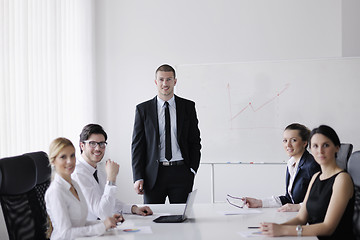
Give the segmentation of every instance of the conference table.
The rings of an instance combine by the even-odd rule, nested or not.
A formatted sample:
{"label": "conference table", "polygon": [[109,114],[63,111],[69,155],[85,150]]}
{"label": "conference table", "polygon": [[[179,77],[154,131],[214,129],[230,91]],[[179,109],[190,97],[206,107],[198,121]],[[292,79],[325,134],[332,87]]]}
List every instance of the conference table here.
{"label": "conference table", "polygon": [[272,238],[259,234],[259,229],[250,229],[247,227],[258,227],[260,222],[272,222],[281,223],[290,219],[296,215],[296,213],[288,212],[277,212],[277,208],[241,209],[237,208],[226,203],[208,203],[206,204],[194,204],[192,213],[186,221],[181,223],[156,223],[152,220],[161,215],[176,214],[182,214],[184,210],[185,204],[169,204],[149,205],[155,214],[150,216],[124,215],[125,222],[116,228],[110,230],[101,236],[76,238],[79,240],[91,240],[95,239],[102,240],[178,240],[200,240],[215,239],[219,240],[260,239],[280,239],[284,240],[293,239],[305,239],[312,240],[318,239],[315,237],[277,237]]}

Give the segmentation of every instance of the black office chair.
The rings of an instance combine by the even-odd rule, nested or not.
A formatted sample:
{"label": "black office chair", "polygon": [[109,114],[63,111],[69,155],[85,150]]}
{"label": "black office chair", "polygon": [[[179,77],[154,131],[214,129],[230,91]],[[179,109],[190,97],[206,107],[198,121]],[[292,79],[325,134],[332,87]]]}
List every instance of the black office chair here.
{"label": "black office chair", "polygon": [[51,168],[49,165],[49,160],[47,154],[44,152],[34,152],[30,153],[24,154],[30,157],[35,161],[37,172],[37,178],[35,188],[36,198],[35,198],[38,202],[39,203],[34,206],[39,207],[39,212],[41,215],[41,219],[40,217],[39,221],[42,221],[42,219],[47,219],[46,205],[45,202],[44,196],[46,191],[50,184],[51,180]]}
{"label": "black office chair", "polygon": [[348,170],[347,170],[351,176],[353,180],[355,188],[355,195],[354,214],[353,218],[354,226],[354,231],[358,240],[360,240],[360,151],[355,151],[357,152],[352,153],[348,162]]}
{"label": "black office chair", "polygon": [[51,181],[51,168],[46,153],[42,152],[36,152],[13,157],[0,159],[0,201],[9,237],[10,240],[43,240],[47,239],[45,234],[47,227],[47,217],[44,199],[45,192]]}
{"label": "black office chair", "polygon": [[338,150],[336,161],[338,166],[343,169],[346,170],[347,170],[347,166],[348,160],[351,154],[353,149],[353,145],[351,144],[345,143],[341,143],[341,145],[339,151]]}

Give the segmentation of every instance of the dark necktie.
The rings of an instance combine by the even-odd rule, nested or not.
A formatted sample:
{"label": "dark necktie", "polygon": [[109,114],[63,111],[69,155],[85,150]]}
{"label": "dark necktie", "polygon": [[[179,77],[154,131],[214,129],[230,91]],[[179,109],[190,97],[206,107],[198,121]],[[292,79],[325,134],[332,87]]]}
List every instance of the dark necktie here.
{"label": "dark necktie", "polygon": [[95,172],[93,174],[94,177],[97,182],[99,183],[97,174],[97,170],[95,170]]}
{"label": "dark necktie", "polygon": [[172,158],[171,140],[171,131],[170,118],[169,107],[169,103],[167,102],[165,102],[165,157],[167,160],[171,160]]}
{"label": "dark necktie", "polygon": [[[97,170],[95,170],[95,173],[94,171],[93,176],[97,182],[98,183],[99,183],[97,174]],[[99,216],[98,218],[97,216],[97,220],[100,220]]]}

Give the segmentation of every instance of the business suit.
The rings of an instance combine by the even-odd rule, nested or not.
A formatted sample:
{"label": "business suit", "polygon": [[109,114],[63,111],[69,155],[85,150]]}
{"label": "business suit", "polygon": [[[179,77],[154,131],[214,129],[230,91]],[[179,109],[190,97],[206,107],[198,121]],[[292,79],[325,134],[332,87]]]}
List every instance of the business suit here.
{"label": "business suit", "polygon": [[305,150],[299,162],[297,170],[293,184],[291,192],[292,196],[292,200],[288,192],[288,188],[290,179],[290,175],[287,167],[286,178],[286,196],[279,196],[281,201],[283,205],[287,203],[296,204],[303,202],[305,196],[311,179],[314,173],[320,171],[320,167],[317,163],[312,155],[306,150]]}
{"label": "business suit", "polygon": [[[174,95],[175,99],[176,109],[177,137],[178,144],[183,158],[184,163],[183,167],[164,167],[160,165],[160,142],[157,103],[157,97],[142,103],[136,106],[135,118],[132,142],[132,160],[133,178],[135,182],[140,179],[144,179],[144,203],[156,203],[148,199],[148,195],[152,192],[164,187],[165,183],[159,180],[164,174],[168,174],[171,171],[172,178],[182,178],[181,182],[187,186],[187,193],[191,192],[194,179],[194,175],[190,169],[192,169],[196,172],[199,166],[201,153],[200,152],[201,147],[200,140],[200,132],[198,128],[198,122],[194,102]],[[172,202],[185,202],[187,195],[175,198]]]}

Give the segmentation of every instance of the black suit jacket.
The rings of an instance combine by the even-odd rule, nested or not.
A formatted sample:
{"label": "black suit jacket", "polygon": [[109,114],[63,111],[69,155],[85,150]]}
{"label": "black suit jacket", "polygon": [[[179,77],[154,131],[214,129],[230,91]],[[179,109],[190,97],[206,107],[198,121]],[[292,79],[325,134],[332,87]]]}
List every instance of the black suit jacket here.
{"label": "black suit jacket", "polygon": [[303,202],[305,196],[311,179],[314,173],[320,171],[320,167],[311,154],[306,150],[305,151],[300,160],[293,184],[291,193],[293,198],[293,202],[287,190],[289,185],[290,175],[287,167],[286,178],[286,196],[280,196],[280,199],[283,205],[287,203],[292,203],[297,204]]}
{"label": "black suit jacket", "polygon": [[[135,118],[132,142],[132,161],[133,177],[134,181],[141,179],[144,179],[144,189],[152,189],[155,184],[158,172],[160,156],[160,144],[157,105],[157,96],[152,99],[136,106]],[[179,97],[175,95],[177,127],[177,139],[185,164],[190,168],[197,171],[200,161],[200,151],[201,147],[200,140],[200,132],[198,126],[198,121],[195,108],[195,102]]]}

